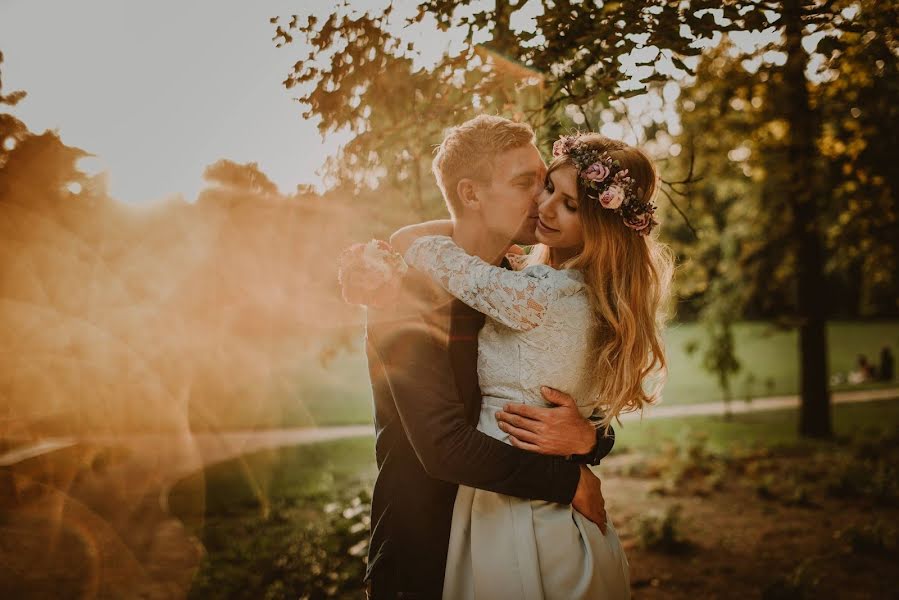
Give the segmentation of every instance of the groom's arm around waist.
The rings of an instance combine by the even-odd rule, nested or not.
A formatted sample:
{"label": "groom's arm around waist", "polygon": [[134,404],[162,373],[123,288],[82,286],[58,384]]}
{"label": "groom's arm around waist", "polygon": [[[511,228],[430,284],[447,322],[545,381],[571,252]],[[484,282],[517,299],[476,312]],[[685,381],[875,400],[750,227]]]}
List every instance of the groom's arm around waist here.
{"label": "groom's arm around waist", "polygon": [[383,326],[369,326],[367,330],[369,360],[381,361],[404,430],[418,458],[429,475],[435,478],[518,497],[570,504],[580,477],[579,465],[560,457],[541,455],[521,450],[482,433],[466,421],[465,404],[459,394],[446,345],[438,340],[423,322],[415,320]]}

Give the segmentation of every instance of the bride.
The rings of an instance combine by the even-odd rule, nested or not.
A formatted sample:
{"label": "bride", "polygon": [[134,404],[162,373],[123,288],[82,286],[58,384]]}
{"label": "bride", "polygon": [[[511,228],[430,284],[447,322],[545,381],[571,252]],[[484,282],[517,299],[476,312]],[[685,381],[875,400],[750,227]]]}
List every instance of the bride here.
{"label": "bride", "polygon": [[[599,426],[607,426],[623,412],[639,410],[657,398],[662,376],[646,391],[652,375],[666,373],[666,360],[661,336],[673,266],[670,250],[651,236],[657,175],[653,164],[642,151],[598,134],[578,134],[557,140],[539,203],[538,244],[518,272],[497,267],[464,252],[451,240],[452,224],[444,220],[409,226],[394,234],[390,242],[412,267],[426,273],[453,295],[488,317],[479,335],[478,375],[483,397],[478,429],[503,441],[522,434],[513,423],[497,422],[496,415],[509,401],[544,406],[540,385],[556,388],[576,398],[583,416],[601,409],[606,417]],[[460,485],[454,508],[443,594],[444,599],[629,599],[629,577],[627,560],[611,520],[605,533],[570,506],[513,497]]]}

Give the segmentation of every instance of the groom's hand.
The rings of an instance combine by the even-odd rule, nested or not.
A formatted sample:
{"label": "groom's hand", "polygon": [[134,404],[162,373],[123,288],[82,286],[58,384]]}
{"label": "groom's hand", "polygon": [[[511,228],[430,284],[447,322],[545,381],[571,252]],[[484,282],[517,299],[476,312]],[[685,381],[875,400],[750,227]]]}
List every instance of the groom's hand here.
{"label": "groom's hand", "polygon": [[581,475],[572,503],[572,507],[588,519],[596,524],[605,536],[606,530],[606,513],[601,488],[601,481],[590,469],[581,464]]}
{"label": "groom's hand", "polygon": [[510,436],[510,443],[516,447],[543,454],[562,456],[591,453],[596,443],[596,430],[592,424],[580,414],[573,398],[559,391],[542,386],[541,392],[545,399],[556,406],[546,408],[522,404],[506,404],[503,411],[495,413],[499,428]]}

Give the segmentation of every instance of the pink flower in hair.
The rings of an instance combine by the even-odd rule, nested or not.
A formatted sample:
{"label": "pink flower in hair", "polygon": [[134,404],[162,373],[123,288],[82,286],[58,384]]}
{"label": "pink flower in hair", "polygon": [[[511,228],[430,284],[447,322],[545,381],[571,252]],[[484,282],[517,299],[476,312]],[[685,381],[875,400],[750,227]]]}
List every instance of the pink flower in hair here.
{"label": "pink flower in hair", "polygon": [[653,219],[651,213],[645,212],[628,218],[624,218],[624,222],[626,226],[639,232],[644,232],[648,233],[648,229],[650,229],[653,223]]}
{"label": "pink flower in hair", "polygon": [[556,157],[570,153],[575,143],[575,136],[561,136],[558,140],[554,142],[552,152],[553,156]]}
{"label": "pink flower in hair", "polygon": [[620,207],[625,198],[625,190],[619,185],[613,184],[603,191],[599,198],[600,203],[604,208],[613,209]]}
{"label": "pink flower in hair", "polygon": [[582,177],[593,182],[602,182],[609,176],[611,169],[607,165],[602,162],[596,162],[592,164],[583,172]]}

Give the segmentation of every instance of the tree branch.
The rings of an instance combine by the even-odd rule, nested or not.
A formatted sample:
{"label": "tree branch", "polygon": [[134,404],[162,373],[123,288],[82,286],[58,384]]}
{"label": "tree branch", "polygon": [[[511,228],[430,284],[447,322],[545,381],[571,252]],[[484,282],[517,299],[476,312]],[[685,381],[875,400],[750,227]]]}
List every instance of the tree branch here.
{"label": "tree branch", "polygon": [[672,197],[664,187],[659,187],[660,191],[665,194],[669,201],[681,216],[683,220],[686,225],[690,230],[694,236],[694,238],[698,239],[698,234],[696,230],[692,225],[684,212],[677,204]]}

